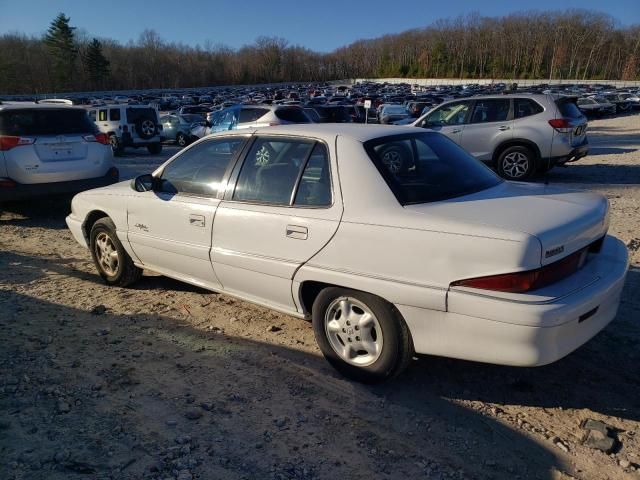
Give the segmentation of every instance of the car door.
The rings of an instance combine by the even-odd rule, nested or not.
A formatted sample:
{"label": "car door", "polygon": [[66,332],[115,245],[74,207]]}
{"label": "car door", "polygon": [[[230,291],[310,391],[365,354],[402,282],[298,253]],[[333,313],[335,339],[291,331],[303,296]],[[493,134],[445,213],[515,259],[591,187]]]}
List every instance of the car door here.
{"label": "car door", "polygon": [[460,144],[463,130],[468,119],[470,111],[471,101],[465,99],[464,101],[450,102],[442,105],[429,112],[421,122],[418,122],[419,126],[442,133],[455,142]]}
{"label": "car door", "polygon": [[217,210],[213,230],[212,259],[215,271],[225,290],[248,299],[285,311],[296,310],[292,292],[292,279],[297,269],[325,246],[337,229],[342,213],[342,204],[338,201],[337,184],[330,173],[335,170],[333,148],[317,139],[282,136],[256,136],[243,162],[238,164],[223,200]]}
{"label": "car door", "polygon": [[491,161],[495,150],[499,145],[513,136],[513,116],[511,112],[511,98],[478,98],[473,103],[473,108],[467,124],[462,131],[459,144],[466,150],[479,160],[487,162]]}
{"label": "car door", "polygon": [[128,203],[128,239],[135,254],[142,264],[153,270],[193,284],[215,289],[222,288],[210,261],[211,235],[214,216],[219,203],[218,194],[245,143],[249,137],[236,135],[227,137],[206,140],[184,150],[165,166],[160,174],[156,175],[154,190],[136,194]]}

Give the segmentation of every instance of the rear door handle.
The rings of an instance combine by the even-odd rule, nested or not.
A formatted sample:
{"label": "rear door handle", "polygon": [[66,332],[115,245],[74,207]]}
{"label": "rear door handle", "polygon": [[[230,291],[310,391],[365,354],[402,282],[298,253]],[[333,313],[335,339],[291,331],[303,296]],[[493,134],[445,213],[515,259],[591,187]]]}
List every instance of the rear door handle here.
{"label": "rear door handle", "polygon": [[454,129],[450,132],[453,133],[460,133],[461,131],[461,129]]}
{"label": "rear door handle", "polygon": [[189,223],[191,226],[200,227],[205,227],[205,217],[202,215],[191,214],[189,217]]}
{"label": "rear door handle", "polygon": [[303,226],[287,225],[286,228],[286,236],[290,238],[297,239],[306,240],[308,237],[308,228]]}
{"label": "rear door handle", "polygon": [[501,131],[505,131],[510,129],[510,127],[508,126],[503,126],[505,125],[499,127],[500,132]]}

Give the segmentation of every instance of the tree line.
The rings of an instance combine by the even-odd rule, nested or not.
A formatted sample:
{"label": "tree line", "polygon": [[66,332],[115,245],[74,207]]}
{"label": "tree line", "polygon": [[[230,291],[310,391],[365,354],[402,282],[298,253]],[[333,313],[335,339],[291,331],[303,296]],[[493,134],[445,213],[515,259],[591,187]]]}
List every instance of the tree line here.
{"label": "tree line", "polygon": [[98,39],[72,26],[70,18],[61,13],[54,19],[44,35],[37,37],[16,33],[7,33],[0,36],[0,94],[32,94],[52,92],[146,89],[153,88],[168,89],[222,85],[309,81],[326,81],[350,78],[401,77],[426,78],[482,78],[554,80],[563,79],[640,79],[640,25],[621,27],[608,15],[595,11],[569,10],[562,12],[523,12],[501,17],[486,17],[476,14],[438,21],[426,27],[355,42],[330,53],[318,53],[276,37],[259,37],[254,43],[235,49],[210,41],[194,47],[165,41],[155,30],[144,30],[137,40],[123,44],[111,39]]}

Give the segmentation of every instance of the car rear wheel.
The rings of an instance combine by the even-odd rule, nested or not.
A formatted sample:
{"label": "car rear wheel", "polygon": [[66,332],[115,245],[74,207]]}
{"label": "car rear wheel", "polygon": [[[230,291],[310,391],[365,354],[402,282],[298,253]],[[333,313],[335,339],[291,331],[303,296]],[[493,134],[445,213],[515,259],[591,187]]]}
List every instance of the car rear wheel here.
{"label": "car rear wheel", "polygon": [[181,132],[179,132],[176,138],[176,142],[180,147],[184,147],[187,145],[188,141],[186,135]]}
{"label": "car rear wheel", "polygon": [[536,170],[536,161],[534,153],[528,148],[523,146],[514,146],[506,148],[499,156],[497,168],[499,175],[508,180],[520,181],[528,179]]}
{"label": "car rear wheel", "polygon": [[312,322],[316,340],[323,354],[332,366],[348,378],[365,383],[377,383],[395,377],[407,368],[413,355],[413,346],[409,331],[403,319],[395,307],[379,297],[363,292],[336,287],[330,287],[321,291],[314,302],[312,309]]}
{"label": "car rear wheel", "polygon": [[122,287],[130,285],[139,279],[142,275],[142,270],[136,266],[131,258],[124,249],[116,234],[116,228],[112,220],[107,216],[96,221],[91,229],[90,236],[90,246],[93,259],[99,274],[107,284]]}
{"label": "car rear wheel", "polygon": [[162,151],[162,145],[159,143],[155,143],[151,144],[148,144],[147,147],[149,153],[152,154],[156,155],[161,153]]}

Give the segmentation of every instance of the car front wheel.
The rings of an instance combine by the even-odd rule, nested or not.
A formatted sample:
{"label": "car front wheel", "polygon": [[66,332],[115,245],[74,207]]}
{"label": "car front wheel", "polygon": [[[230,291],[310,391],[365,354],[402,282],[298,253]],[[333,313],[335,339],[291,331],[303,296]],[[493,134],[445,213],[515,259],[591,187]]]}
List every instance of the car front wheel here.
{"label": "car front wheel", "polygon": [[181,132],[177,135],[176,140],[177,146],[184,147],[188,144],[188,140],[185,134]]}
{"label": "car front wheel", "polygon": [[142,274],[142,270],[134,264],[131,258],[124,249],[116,234],[116,228],[113,222],[109,217],[98,219],[91,228],[90,237],[90,246],[93,259],[99,274],[107,284],[122,287],[130,285],[139,279]]}
{"label": "car front wheel", "polygon": [[336,287],[330,287],[321,291],[314,302],[312,310],[312,321],[316,340],[323,354],[330,364],[345,376],[364,383],[377,383],[395,377],[407,368],[413,355],[413,346],[409,331],[403,319],[395,307],[379,297],[363,292]]}
{"label": "car front wheel", "polygon": [[505,149],[499,156],[497,168],[499,175],[508,180],[519,181],[529,179],[536,170],[536,161],[534,153],[528,147],[518,146],[513,146]]}

